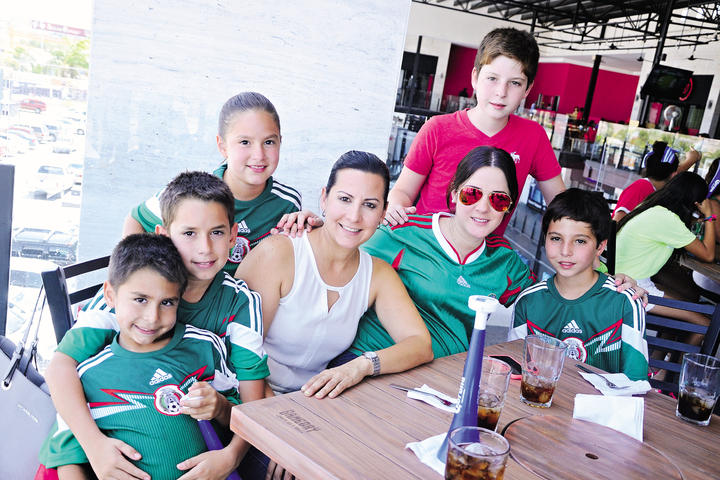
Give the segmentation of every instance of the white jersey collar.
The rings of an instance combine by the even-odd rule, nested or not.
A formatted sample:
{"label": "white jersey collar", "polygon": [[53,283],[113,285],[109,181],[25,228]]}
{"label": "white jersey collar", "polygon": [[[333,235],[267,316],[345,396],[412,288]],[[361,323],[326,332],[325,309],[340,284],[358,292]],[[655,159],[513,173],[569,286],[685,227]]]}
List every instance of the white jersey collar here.
{"label": "white jersey collar", "polygon": [[439,224],[439,219],[441,216],[450,217],[455,216],[451,213],[447,212],[439,212],[432,215],[432,231],[438,243],[449,258],[456,263],[461,265],[471,263],[477,259],[485,250],[486,243],[485,241],[465,258],[461,259],[458,253],[442,233]]}

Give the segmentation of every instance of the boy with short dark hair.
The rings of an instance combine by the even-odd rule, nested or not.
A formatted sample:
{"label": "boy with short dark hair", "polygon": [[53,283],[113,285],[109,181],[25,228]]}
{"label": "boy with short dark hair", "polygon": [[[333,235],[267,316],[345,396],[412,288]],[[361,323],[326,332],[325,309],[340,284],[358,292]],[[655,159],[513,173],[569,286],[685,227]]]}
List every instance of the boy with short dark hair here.
{"label": "boy with short dark hair", "polygon": [[[528,175],[534,177],[547,202],[566,188],[560,175],[561,170],[545,131],[541,124],[512,114],[529,94],[538,68],[539,50],[532,33],[511,28],[498,28],[488,33],[480,43],[471,77],[477,103],[473,108],[430,118],[422,127],[412,143],[400,175],[389,195],[385,220],[393,225],[406,223],[408,212],[422,214],[449,210],[444,201],[448,185],[460,161],[469,151],[478,146],[493,146],[508,151],[515,161],[519,192],[522,190]],[[511,217],[507,215],[494,233],[502,235]]]}
{"label": "boy with short dark hair", "polygon": [[[226,351],[223,342],[211,332],[176,322],[177,309],[188,275],[178,251],[167,237],[153,234],[137,234],[126,237],[115,248],[111,256],[107,279],[103,288],[108,305],[114,308],[115,312],[96,310],[81,312],[79,322],[95,320],[112,324],[119,332],[101,352],[78,365],[77,370],[91,414],[98,426],[108,437],[135,445],[144,455],[134,465],[155,478],[174,478],[178,476],[177,464],[207,450],[196,420],[182,411],[180,401],[197,382],[206,382],[234,403],[238,402],[235,378],[226,363]],[[47,467],[57,467],[59,479],[92,478],[85,454],[78,446],[66,424],[59,418],[56,427],[45,443],[40,453],[40,461]],[[229,417],[218,418],[227,427]]]}
{"label": "boy with short dark hair", "polygon": [[[245,402],[264,397],[264,378],[268,376],[267,357],[262,347],[262,317],[259,295],[248,288],[245,282],[233,278],[223,270],[230,249],[235,243],[237,224],[233,222],[233,198],[229,188],[221,179],[205,172],[183,172],[169,183],[160,199],[164,225],[155,229],[170,238],[178,250],[189,273],[187,286],[179,303],[177,315],[179,322],[208,330],[224,338],[229,351],[229,363],[237,375],[240,398]],[[112,471],[130,467],[125,457],[139,453],[124,443],[121,448],[103,440],[86,411],[77,407],[85,403],[75,372],[76,365],[103,349],[115,334],[110,324],[77,323],[64,337],[46,372],[46,378],[57,403],[58,410],[84,447],[93,468]],[[183,412],[202,419],[229,416],[232,405],[203,381],[191,387],[192,399],[182,399]],[[194,468],[225,472],[233,471],[249,446],[236,435],[224,453],[210,452],[188,459],[178,466],[183,470]],[[101,291],[89,304],[90,309],[109,309]]]}
{"label": "boy with short dark hair", "polygon": [[523,291],[515,302],[513,328],[509,333],[509,339],[523,338],[529,334],[543,333],[563,340],[568,346],[568,356],[610,372],[623,372],[632,380],[647,379],[648,365],[647,344],[645,338],[645,311],[641,301],[632,299],[632,289],[617,293],[614,278],[594,270],[593,263],[605,248],[610,228],[610,216],[607,203],[600,193],[572,188],[557,195],[547,208],[542,221],[542,229],[547,257],[556,272],[554,276]]}

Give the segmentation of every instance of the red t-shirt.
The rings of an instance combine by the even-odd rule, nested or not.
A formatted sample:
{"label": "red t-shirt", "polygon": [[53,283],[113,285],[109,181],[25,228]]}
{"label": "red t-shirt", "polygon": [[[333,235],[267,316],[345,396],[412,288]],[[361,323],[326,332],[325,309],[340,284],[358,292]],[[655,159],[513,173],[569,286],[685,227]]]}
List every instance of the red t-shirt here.
{"label": "red t-shirt", "polygon": [[655,192],[655,189],[651,182],[646,178],[642,178],[637,180],[624,189],[620,196],[613,212],[613,216],[619,211],[629,213],[646,198],[651,194]]}
{"label": "red t-shirt", "polygon": [[[490,138],[473,125],[468,116],[467,109],[450,114],[432,117],[425,123],[416,136],[405,160],[404,165],[414,172],[426,176],[417,205],[417,214],[423,214],[449,210],[446,204],[446,191],[459,163],[469,151],[478,146],[492,146],[506,150],[515,159],[519,191],[521,193],[528,174],[540,181],[548,180],[560,174],[561,170],[544,128],[539,123],[510,114],[506,127]],[[502,235],[511,216],[507,215],[495,233]]]}

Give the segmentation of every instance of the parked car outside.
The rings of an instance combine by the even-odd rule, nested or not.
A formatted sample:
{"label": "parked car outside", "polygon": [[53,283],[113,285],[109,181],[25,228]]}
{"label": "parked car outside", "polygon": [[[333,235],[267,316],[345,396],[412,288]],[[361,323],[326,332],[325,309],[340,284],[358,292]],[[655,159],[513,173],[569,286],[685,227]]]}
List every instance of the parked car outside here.
{"label": "parked car outside", "polygon": [[69,139],[65,138],[61,138],[54,143],[52,149],[53,153],[69,154],[75,151],[76,149],[73,142]]}
{"label": "parked car outside", "polygon": [[73,180],[71,175],[69,175],[64,166],[53,164],[42,164],[37,171],[37,175],[33,180],[34,194],[43,196],[48,199],[56,195],[59,197],[73,186]]}
{"label": "parked car outside", "polygon": [[7,133],[19,137],[27,142],[29,148],[33,148],[38,145],[38,141],[37,137],[31,128],[28,127],[18,126],[15,125],[8,128]]}
{"label": "parked car outside", "polygon": [[46,111],[47,108],[46,103],[40,100],[27,98],[21,101],[20,104],[20,109],[32,111],[39,114],[40,113]]}
{"label": "parked car outside", "polygon": [[68,172],[72,175],[73,179],[75,185],[81,185],[83,177],[83,164],[77,163],[70,163],[67,168]]}
{"label": "parked car outside", "polygon": [[39,143],[44,143],[49,141],[50,137],[49,132],[45,125],[35,124],[16,124],[10,127],[10,129],[14,129],[18,128],[20,129],[29,130],[36,138]]}
{"label": "parked car outside", "polygon": [[77,239],[73,234],[66,232],[44,228],[21,228],[13,237],[11,245],[11,252],[14,257],[21,257],[48,260],[52,261],[60,265],[67,265],[76,261]]}

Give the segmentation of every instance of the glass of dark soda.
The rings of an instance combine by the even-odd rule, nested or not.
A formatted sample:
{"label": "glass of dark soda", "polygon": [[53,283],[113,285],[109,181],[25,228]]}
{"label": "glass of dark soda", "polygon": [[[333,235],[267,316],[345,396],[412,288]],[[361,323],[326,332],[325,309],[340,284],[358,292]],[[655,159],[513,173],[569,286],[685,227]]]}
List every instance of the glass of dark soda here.
{"label": "glass of dark soda", "polygon": [[683,355],[676,415],[684,420],[697,425],[705,426],[709,424],[715,405],[720,394],[720,360],[712,356],[696,353]]}
{"label": "glass of dark soda", "polygon": [[466,426],[457,428],[450,433],[448,444],[448,454],[446,463],[445,480],[502,480],[510,448],[508,441],[500,434],[484,428]]}

